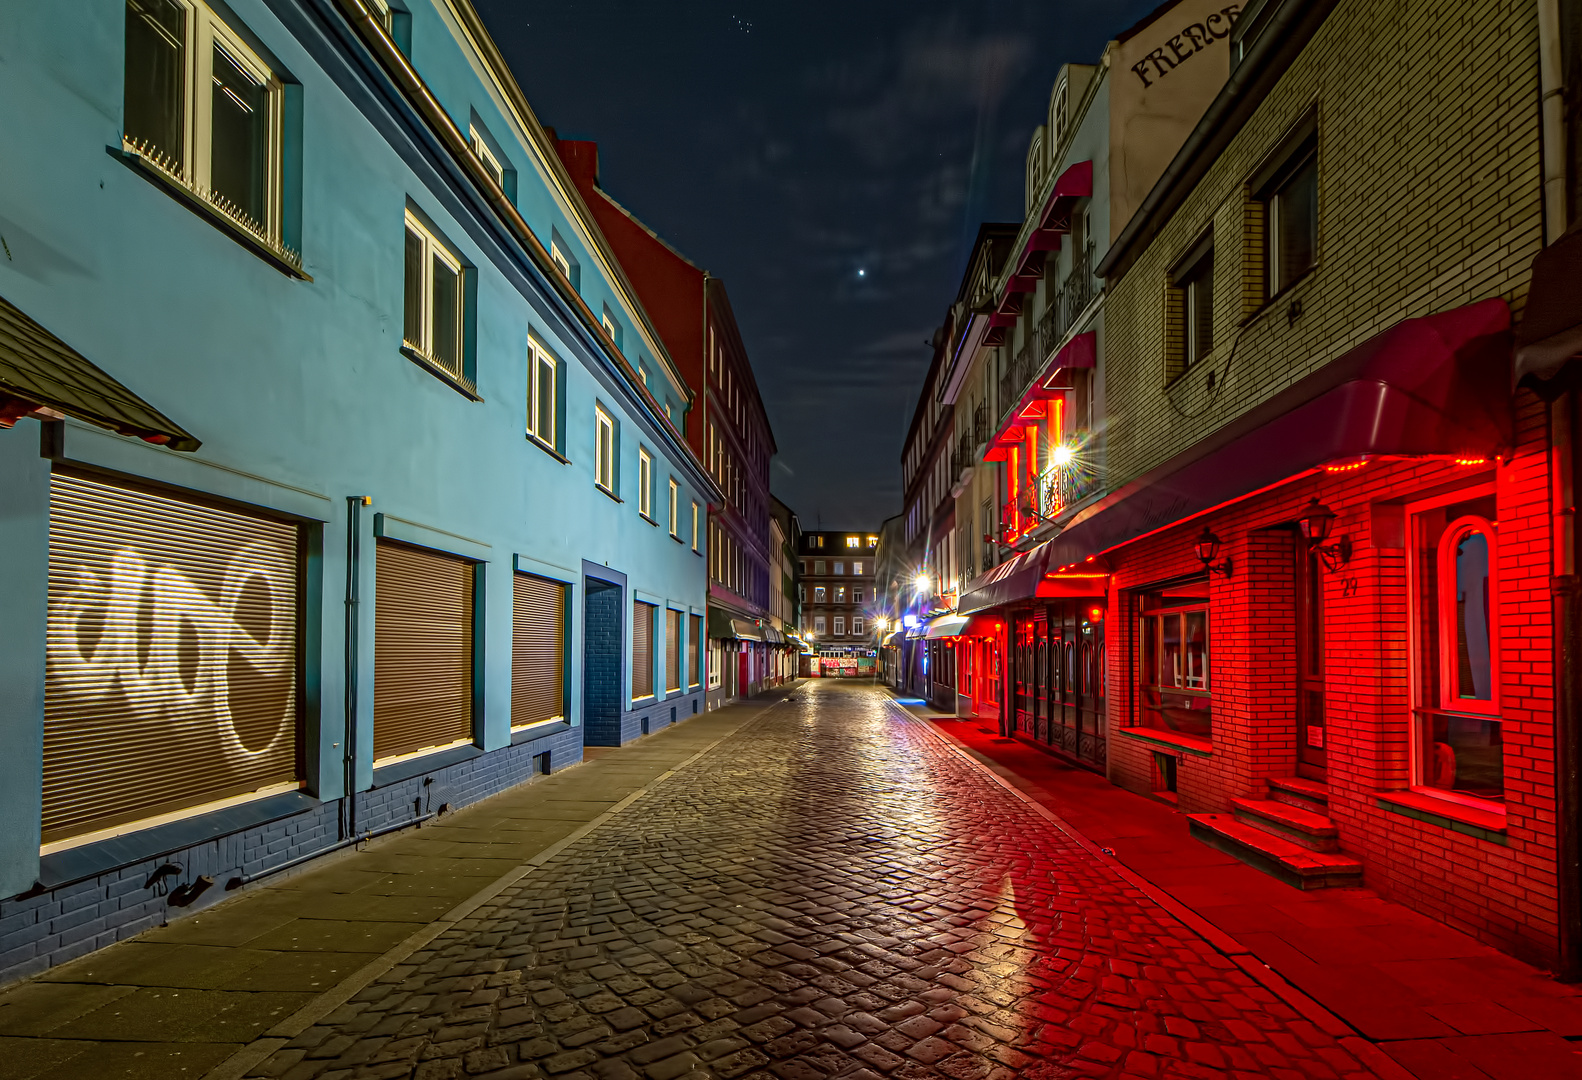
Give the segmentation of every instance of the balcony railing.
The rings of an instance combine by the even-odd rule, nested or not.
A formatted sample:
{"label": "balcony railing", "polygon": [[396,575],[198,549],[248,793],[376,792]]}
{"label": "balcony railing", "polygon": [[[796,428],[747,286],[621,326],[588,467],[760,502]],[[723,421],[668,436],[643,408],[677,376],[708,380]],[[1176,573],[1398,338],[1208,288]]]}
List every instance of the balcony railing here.
{"label": "balcony railing", "polygon": [[976,465],[976,445],[972,440],[972,432],[968,430],[963,430],[951,455],[951,475],[953,481],[960,478],[965,472]]}
{"label": "balcony railing", "polygon": [[1053,350],[1071,329],[1075,320],[1087,307],[1097,293],[1097,282],[1092,273],[1093,245],[1085,248],[1057,292],[1049,299],[1039,320],[1027,330],[1022,347],[1011,360],[1001,378],[1000,391],[1000,409],[1002,417],[1020,399],[1034,379],[1041,373]]}
{"label": "balcony railing", "polygon": [[1003,540],[1011,544],[1046,523],[1052,521],[1065,510],[1099,490],[1100,478],[1094,465],[1077,456],[1063,465],[1052,465],[1038,478],[1038,482],[1020,493],[1018,497],[1003,504],[1000,511]]}
{"label": "balcony railing", "polygon": [[973,413],[972,422],[972,431],[973,443],[975,447],[986,443],[990,435],[990,416],[987,402],[983,401],[978,404]]}

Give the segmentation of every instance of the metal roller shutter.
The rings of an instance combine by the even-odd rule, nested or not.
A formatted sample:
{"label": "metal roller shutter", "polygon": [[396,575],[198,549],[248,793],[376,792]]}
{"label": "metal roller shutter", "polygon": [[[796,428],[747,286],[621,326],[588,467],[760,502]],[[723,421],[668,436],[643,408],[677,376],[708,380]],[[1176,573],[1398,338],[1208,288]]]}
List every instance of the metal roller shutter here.
{"label": "metal roller shutter", "polygon": [[632,640],[632,696],[634,700],[654,695],[653,675],[654,655],[652,636],[654,605],[634,600]]}
{"label": "metal roller shutter", "polygon": [[301,731],[299,637],[302,597],[300,528],[296,525],[169,497],[96,479],[57,473],[51,479],[47,646],[43,744],[42,841],[46,846],[112,827],[174,814],[213,802],[295,784],[300,780]]}
{"label": "metal roller shutter", "polygon": [[380,539],[377,550],[375,627],[374,756],[377,761],[473,739],[473,649],[474,565],[467,560]]}
{"label": "metal roller shutter", "polygon": [[511,723],[514,728],[546,720],[564,718],[565,590],[564,585],[518,572],[514,577]]}
{"label": "metal roller shutter", "polygon": [[688,663],[689,683],[694,686],[698,685],[700,678],[699,660],[703,631],[703,618],[698,615],[690,615],[691,630],[690,641],[690,650]]}
{"label": "metal roller shutter", "polygon": [[681,689],[681,673],[680,660],[682,645],[682,613],[666,608],[666,688],[670,691]]}

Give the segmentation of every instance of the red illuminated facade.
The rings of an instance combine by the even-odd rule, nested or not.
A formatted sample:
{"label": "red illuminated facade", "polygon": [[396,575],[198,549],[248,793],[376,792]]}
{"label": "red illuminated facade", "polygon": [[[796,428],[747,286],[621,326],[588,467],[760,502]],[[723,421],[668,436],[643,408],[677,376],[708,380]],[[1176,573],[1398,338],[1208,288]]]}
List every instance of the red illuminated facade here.
{"label": "red illuminated facade", "polygon": [[699,405],[696,415],[674,419],[725,494],[723,504],[707,507],[698,547],[707,551],[710,581],[707,626],[709,643],[708,708],[757,693],[780,665],[773,662],[774,653],[793,654],[797,650],[771,622],[771,576],[780,574],[771,536],[769,469],[776,445],[723,281],[690,262],[599,187],[597,143],[556,139],[555,147]]}

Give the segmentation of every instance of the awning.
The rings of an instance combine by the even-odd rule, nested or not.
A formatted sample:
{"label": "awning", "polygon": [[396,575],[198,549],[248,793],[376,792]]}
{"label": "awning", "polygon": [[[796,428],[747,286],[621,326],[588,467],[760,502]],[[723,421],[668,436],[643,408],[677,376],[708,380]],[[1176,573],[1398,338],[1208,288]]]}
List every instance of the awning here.
{"label": "awning", "polygon": [[1059,250],[1061,234],[1069,231],[1071,211],[1077,199],[1092,196],[1092,160],[1073,163],[1061,173],[1038,217],[1038,224],[1031,232],[1012,263],[1014,270],[1007,283],[1007,288],[996,307],[996,314],[1001,317],[1012,316],[1019,310],[1019,295],[1033,292],[1042,273],[1040,265],[1049,252]]}
{"label": "awning", "polygon": [[0,297],[0,427],[8,428],[40,407],[176,450],[195,451],[201,442],[10,303]]}
{"label": "awning", "polygon": [[757,641],[765,640],[763,628],[758,627],[754,620],[732,617],[730,613],[723,609],[711,606],[708,610],[708,637],[714,639],[729,640],[733,639]]}
{"label": "awning", "polygon": [[1542,383],[1559,375],[1569,361],[1582,356],[1582,222],[1533,258],[1530,289],[1522,321],[1517,331],[1514,376],[1517,382]]}
{"label": "awning", "polygon": [[891,632],[883,639],[881,644],[885,646],[897,646],[905,633],[904,629],[898,629]]}
{"label": "awning", "polygon": [[[1069,388],[1052,388],[1047,385],[1059,371],[1066,369],[1090,369],[1096,366],[1096,333],[1089,331],[1074,336],[1052,356],[1039,374],[1031,382],[1014,408],[1007,413],[1002,428],[989,440],[990,450],[1001,450],[1025,442],[1026,434],[1023,420],[1042,418],[1046,407],[1043,402],[1067,393]],[[998,460],[1005,459],[1002,453]]]}
{"label": "awning", "polygon": [[957,608],[958,614],[968,614],[1033,597],[1047,570],[1048,541],[1027,552],[1023,552],[974,579],[969,588],[963,591]]}
{"label": "awning", "polygon": [[[1509,308],[1502,299],[1492,299],[1426,317],[1403,321],[1358,346],[1180,454],[1079,512],[1061,533],[1026,555],[1017,581],[1079,563],[1141,536],[1332,463],[1361,461],[1369,457],[1446,457],[1472,461],[1492,460],[1511,441]],[[990,605],[966,595],[960,610],[979,610]]]}
{"label": "awning", "polygon": [[944,615],[931,620],[928,625],[924,636],[929,639],[934,639],[955,637],[965,628],[969,621],[968,617],[964,615]]}

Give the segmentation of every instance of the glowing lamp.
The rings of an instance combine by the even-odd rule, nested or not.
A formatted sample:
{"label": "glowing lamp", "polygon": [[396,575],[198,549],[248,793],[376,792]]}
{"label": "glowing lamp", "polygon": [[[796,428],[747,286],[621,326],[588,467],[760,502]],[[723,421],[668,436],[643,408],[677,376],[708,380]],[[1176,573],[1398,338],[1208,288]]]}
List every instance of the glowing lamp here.
{"label": "glowing lamp", "polygon": [[927,574],[919,574],[916,578],[914,582],[916,589],[919,593],[926,593],[930,586],[930,579]]}
{"label": "glowing lamp", "polygon": [[1073,451],[1067,444],[1061,444],[1056,447],[1052,454],[1052,461],[1057,466],[1066,466],[1073,460]]}
{"label": "glowing lamp", "polygon": [[917,616],[912,614],[906,614],[902,620],[902,625],[907,629],[915,629],[919,624],[919,620]]}
{"label": "glowing lamp", "polygon": [[1310,547],[1323,544],[1328,538],[1337,515],[1315,496],[1310,501],[1298,523],[1299,530]]}

